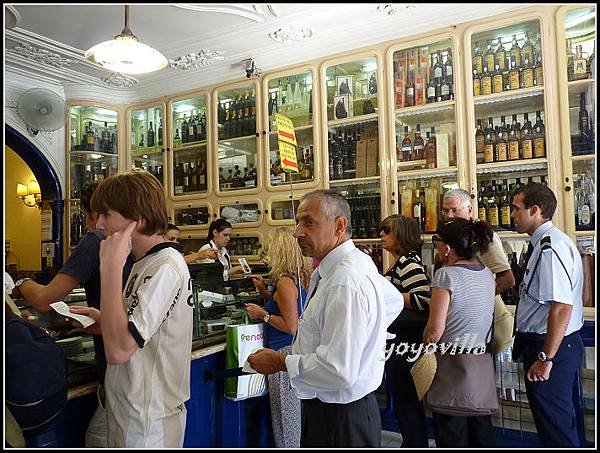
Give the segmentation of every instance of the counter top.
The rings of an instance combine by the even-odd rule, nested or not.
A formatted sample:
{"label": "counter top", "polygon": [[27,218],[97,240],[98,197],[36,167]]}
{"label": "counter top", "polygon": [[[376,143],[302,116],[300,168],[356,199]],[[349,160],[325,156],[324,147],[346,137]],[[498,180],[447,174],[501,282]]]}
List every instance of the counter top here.
{"label": "counter top", "polygon": [[[86,383],[69,386],[67,398],[69,400],[77,398],[95,392],[98,385],[97,379]],[[191,360],[195,360],[207,356],[224,350],[226,345],[225,340],[223,342],[196,349],[191,352]]]}

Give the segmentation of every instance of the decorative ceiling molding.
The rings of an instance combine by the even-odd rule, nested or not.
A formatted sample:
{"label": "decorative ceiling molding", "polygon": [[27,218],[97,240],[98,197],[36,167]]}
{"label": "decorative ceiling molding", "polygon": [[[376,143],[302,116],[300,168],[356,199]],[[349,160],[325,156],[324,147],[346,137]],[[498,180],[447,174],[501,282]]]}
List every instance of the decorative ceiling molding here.
{"label": "decorative ceiling molding", "polygon": [[205,5],[199,4],[175,4],[174,6],[178,8],[202,12],[213,12],[231,14],[247,18],[259,22],[264,22],[265,18],[265,14],[257,10],[256,6],[229,5],[223,4],[209,4]]}
{"label": "decorative ceiling molding", "polygon": [[184,70],[192,70],[207,66],[217,61],[224,61],[223,51],[219,50],[215,51],[205,50],[201,49],[196,53],[190,53],[186,55],[169,60],[169,68]]}
{"label": "decorative ceiling molding", "polygon": [[393,4],[383,4],[377,6],[374,12],[381,12],[388,15],[395,15],[400,14],[408,10],[417,8],[415,4],[391,5]]}
{"label": "decorative ceiling molding", "polygon": [[26,43],[21,43],[10,49],[8,51],[22,56],[27,59],[32,60],[51,66],[58,68],[63,68],[71,66],[72,60],[65,58],[58,54],[49,51],[45,49],[36,48]]}
{"label": "decorative ceiling molding", "polygon": [[284,26],[278,29],[273,32],[269,33],[269,37],[278,42],[285,43],[299,41],[311,38],[314,35],[311,29],[307,27],[294,25],[287,25],[289,26]]}
{"label": "decorative ceiling molding", "polygon": [[17,26],[21,21],[21,15],[13,6],[9,5],[5,5],[5,29],[11,29]]}
{"label": "decorative ceiling molding", "polygon": [[132,77],[125,76],[125,75],[113,72],[108,76],[101,79],[104,82],[110,86],[116,88],[123,88],[127,89],[133,87],[133,85],[139,82],[138,80]]}

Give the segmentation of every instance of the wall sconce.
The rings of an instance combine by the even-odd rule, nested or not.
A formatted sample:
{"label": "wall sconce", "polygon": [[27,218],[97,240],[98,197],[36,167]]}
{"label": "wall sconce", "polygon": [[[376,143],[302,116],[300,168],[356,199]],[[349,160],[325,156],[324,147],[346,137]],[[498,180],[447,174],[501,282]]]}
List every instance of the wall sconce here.
{"label": "wall sconce", "polygon": [[17,194],[18,198],[21,198],[24,204],[29,207],[37,207],[41,209],[42,201],[41,191],[39,185],[37,181],[33,179],[26,185],[19,183],[17,185]]}

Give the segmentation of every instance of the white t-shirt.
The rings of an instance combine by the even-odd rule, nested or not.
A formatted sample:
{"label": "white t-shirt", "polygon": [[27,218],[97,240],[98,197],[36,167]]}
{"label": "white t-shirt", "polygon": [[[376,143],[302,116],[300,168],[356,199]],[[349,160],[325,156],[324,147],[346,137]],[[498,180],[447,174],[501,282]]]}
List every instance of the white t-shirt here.
{"label": "white t-shirt", "polygon": [[193,313],[193,298],[190,274],[183,257],[174,244],[165,242],[154,247],[145,256],[134,263],[123,294],[129,321],[129,329],[140,348],[124,364],[107,366],[105,385],[108,414],[108,446],[113,447],[182,447],[185,430],[185,402],[190,398],[190,377]]}

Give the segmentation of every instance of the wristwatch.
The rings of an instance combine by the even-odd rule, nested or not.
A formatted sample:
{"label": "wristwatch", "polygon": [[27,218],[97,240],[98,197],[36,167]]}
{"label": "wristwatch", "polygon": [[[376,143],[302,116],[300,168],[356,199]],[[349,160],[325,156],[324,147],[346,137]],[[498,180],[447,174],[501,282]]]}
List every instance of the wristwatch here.
{"label": "wristwatch", "polygon": [[22,278],[16,281],[13,288],[17,288],[21,285],[26,281],[29,280],[34,280],[31,278],[26,277],[28,278]]}
{"label": "wristwatch", "polygon": [[268,313],[263,317],[263,321],[268,324],[271,316],[270,313],[266,312]]}
{"label": "wristwatch", "polygon": [[543,351],[542,351],[538,353],[538,359],[539,361],[544,363],[547,362],[553,362],[553,359],[555,358],[547,356],[545,352]]}

